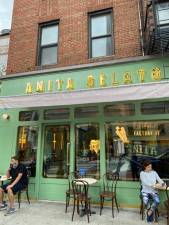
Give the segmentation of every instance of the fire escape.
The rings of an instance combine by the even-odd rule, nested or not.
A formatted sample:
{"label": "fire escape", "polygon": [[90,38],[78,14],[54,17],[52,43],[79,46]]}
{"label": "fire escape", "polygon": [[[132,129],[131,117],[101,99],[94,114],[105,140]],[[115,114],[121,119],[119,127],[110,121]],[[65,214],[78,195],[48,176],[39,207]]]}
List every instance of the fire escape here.
{"label": "fire escape", "polygon": [[[164,54],[169,54],[169,0],[168,1],[164,0],[151,0],[146,3],[144,17],[143,37],[144,39],[144,48],[145,54],[152,55],[157,54],[166,55]],[[143,5],[145,2],[145,0],[143,0]]]}

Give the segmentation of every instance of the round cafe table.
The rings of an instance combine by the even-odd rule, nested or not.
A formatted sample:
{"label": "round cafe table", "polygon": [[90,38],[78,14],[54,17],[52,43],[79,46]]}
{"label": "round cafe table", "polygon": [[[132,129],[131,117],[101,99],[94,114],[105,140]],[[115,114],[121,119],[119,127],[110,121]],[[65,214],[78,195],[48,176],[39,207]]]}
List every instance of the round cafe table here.
{"label": "round cafe table", "polygon": [[[89,178],[85,177],[87,178],[79,178],[74,180],[79,181],[77,180],[82,181],[89,183],[88,184],[89,186],[94,184],[98,181],[97,180],[93,178]],[[85,215],[85,212],[82,208],[81,217]],[[92,214],[96,214],[96,212],[91,210],[90,214],[91,213]],[[76,184],[81,185],[83,185],[83,183],[79,182],[80,183],[76,182]]]}
{"label": "round cafe table", "polygon": [[169,186],[167,187],[166,185],[162,186],[162,185],[158,183],[153,186],[155,189],[161,190],[165,190],[169,191]]}
{"label": "round cafe table", "polygon": [[[93,178],[89,178],[85,177],[87,178],[79,178],[74,180],[79,181],[77,180],[82,181],[83,181],[88,183],[88,185],[92,185],[96,183],[97,181],[97,180]],[[83,184],[79,182],[79,185],[81,185]],[[78,183],[78,182],[77,181],[77,183]]]}
{"label": "round cafe table", "polygon": [[8,179],[6,175],[2,175],[0,178],[1,185],[3,185],[3,182],[9,179],[9,177]]}

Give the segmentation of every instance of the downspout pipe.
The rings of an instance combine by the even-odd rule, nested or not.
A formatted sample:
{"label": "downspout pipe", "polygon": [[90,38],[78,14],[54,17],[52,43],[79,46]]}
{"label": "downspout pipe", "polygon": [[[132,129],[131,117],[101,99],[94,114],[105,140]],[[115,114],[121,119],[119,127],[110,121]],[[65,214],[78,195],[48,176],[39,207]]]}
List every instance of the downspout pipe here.
{"label": "downspout pipe", "polygon": [[143,4],[142,0],[138,0],[138,7],[139,21],[139,26],[140,36],[140,40],[141,48],[142,56],[145,56],[144,45],[143,31],[144,23],[144,19],[143,8]]}

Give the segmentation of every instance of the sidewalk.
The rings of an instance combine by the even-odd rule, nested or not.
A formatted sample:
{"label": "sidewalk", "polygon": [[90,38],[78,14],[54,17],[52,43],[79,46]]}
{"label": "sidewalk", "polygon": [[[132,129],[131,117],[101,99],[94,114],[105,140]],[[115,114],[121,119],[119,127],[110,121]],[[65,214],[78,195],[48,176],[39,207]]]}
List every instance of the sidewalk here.
{"label": "sidewalk", "polygon": [[[87,224],[87,216],[79,217],[76,212],[75,214],[73,223],[71,220],[72,210],[72,206],[69,206],[67,213],[65,215],[65,205],[53,202],[34,202],[30,204],[25,203],[21,203],[21,208],[19,209],[13,214],[9,216],[4,216],[5,211],[0,211],[0,225],[82,225]],[[103,210],[102,216],[99,215],[99,208],[95,208],[91,207],[96,211],[96,214],[92,214],[90,218],[90,225],[113,225],[111,224],[120,225],[146,225],[147,223],[141,220],[141,217],[138,209],[121,209],[118,214],[115,208],[115,218],[112,218],[111,213],[111,209],[106,207]],[[166,218],[160,216],[159,220],[159,224],[163,225],[167,225]],[[16,208],[19,206],[16,204]]]}

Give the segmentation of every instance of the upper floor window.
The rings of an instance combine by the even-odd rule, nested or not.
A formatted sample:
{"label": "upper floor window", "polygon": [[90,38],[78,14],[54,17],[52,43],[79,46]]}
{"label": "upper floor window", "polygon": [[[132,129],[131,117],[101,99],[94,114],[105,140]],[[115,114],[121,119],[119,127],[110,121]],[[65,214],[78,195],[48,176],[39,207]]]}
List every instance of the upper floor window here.
{"label": "upper floor window", "polygon": [[158,3],[156,8],[157,10],[157,21],[158,25],[167,25],[165,24],[169,25],[169,2],[160,2],[162,3]]}
{"label": "upper floor window", "polygon": [[105,56],[112,55],[112,49],[113,51],[112,42],[112,11],[110,10],[106,10],[90,14],[89,17],[89,27],[90,31],[89,32],[90,36],[89,39],[90,37],[89,43],[90,41],[90,48],[89,50],[90,54],[90,58]]}
{"label": "upper floor window", "polygon": [[39,56],[38,61],[39,65],[45,65],[56,64],[57,62],[58,41],[58,23],[56,22],[51,22],[53,23],[49,23],[40,25],[40,31],[39,48]]}

